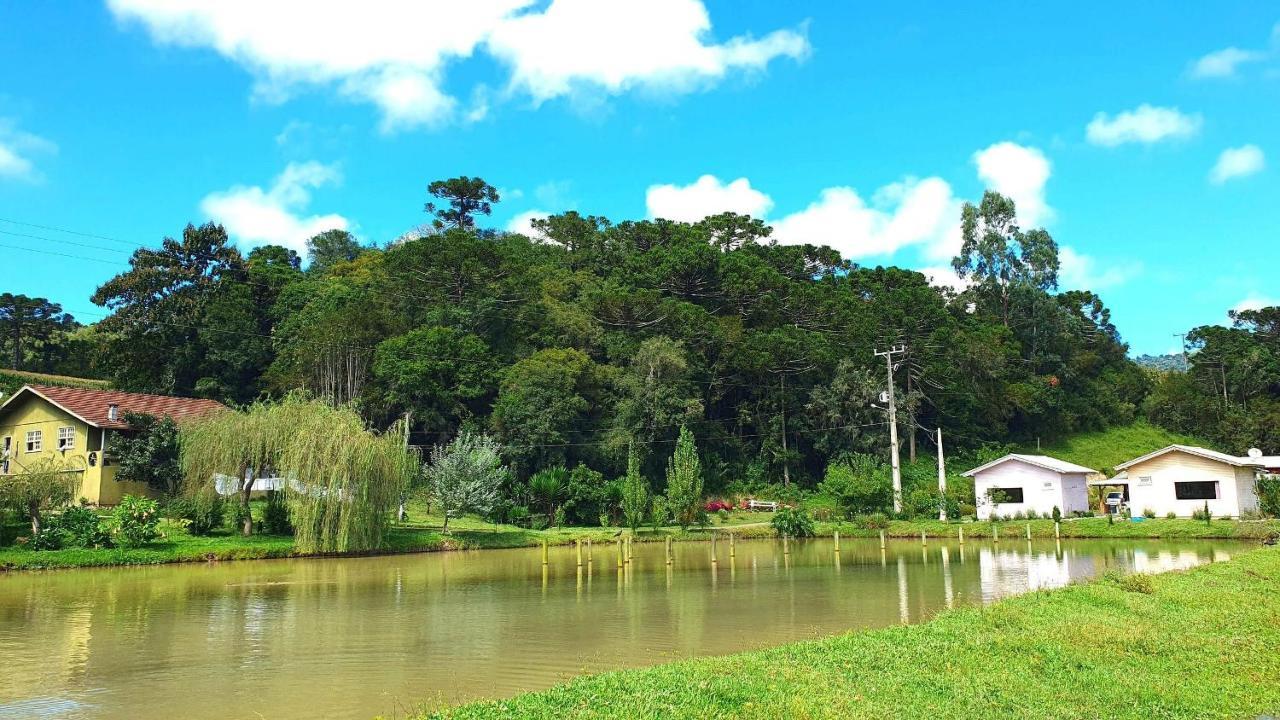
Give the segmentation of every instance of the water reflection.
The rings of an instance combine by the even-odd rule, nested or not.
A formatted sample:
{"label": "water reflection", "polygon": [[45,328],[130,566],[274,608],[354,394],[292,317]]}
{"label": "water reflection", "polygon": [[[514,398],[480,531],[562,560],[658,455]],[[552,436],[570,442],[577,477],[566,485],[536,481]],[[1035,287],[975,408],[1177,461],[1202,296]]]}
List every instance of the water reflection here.
{"label": "water reflection", "polygon": [[580,565],[577,547],[551,548],[544,566],[541,548],[341,560],[305,560],[17,574],[0,577],[0,655],[7,662],[0,679],[0,718],[273,717],[367,718],[378,713],[390,715],[423,700],[451,702],[544,687],[581,673],[745,649],[862,628],[920,621],[945,608],[1068,584],[1111,568],[1158,571],[1229,558],[1238,545],[1221,542],[1137,542],[1101,541],[970,543],[860,540],[843,538],[840,554],[829,541],[734,541],[713,557],[708,544],[676,543],[668,554],[662,543],[606,546],[597,568],[589,546]]}

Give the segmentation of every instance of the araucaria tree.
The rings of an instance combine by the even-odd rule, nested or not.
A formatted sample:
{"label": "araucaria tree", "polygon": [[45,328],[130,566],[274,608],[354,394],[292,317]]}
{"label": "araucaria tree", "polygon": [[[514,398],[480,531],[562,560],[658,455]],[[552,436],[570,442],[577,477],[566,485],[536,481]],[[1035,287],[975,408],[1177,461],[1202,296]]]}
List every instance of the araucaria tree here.
{"label": "araucaria tree", "polygon": [[449,519],[467,513],[486,515],[491,513],[501,497],[501,490],[510,474],[501,461],[501,446],[487,435],[463,431],[449,444],[435,446],[430,459],[423,469],[428,490],[444,515],[444,528],[447,532]]}
{"label": "araucaria tree", "polygon": [[702,471],[693,434],[686,426],[682,426],[674,453],[667,468],[667,501],[669,509],[676,521],[682,528],[686,528],[696,521],[702,500],[703,488]]}
{"label": "araucaria tree", "polygon": [[627,472],[623,483],[621,504],[624,521],[633,533],[643,523],[649,504],[649,485],[641,473],[640,458],[633,445],[629,448]]}

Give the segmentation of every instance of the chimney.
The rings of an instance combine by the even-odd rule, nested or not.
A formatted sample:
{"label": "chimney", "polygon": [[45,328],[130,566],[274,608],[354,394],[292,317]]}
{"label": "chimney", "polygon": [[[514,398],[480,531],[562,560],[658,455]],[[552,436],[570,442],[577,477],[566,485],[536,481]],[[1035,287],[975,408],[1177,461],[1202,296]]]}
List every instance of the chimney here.
{"label": "chimney", "polygon": [[119,417],[119,406],[116,404],[109,404],[107,416],[109,421],[118,421]]}

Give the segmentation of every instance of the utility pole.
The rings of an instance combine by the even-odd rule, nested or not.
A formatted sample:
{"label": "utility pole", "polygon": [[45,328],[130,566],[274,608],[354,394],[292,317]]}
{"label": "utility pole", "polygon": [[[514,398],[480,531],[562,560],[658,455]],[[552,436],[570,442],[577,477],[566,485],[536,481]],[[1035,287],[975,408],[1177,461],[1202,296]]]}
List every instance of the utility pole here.
{"label": "utility pole", "polygon": [[938,488],[940,497],[939,514],[939,520],[946,521],[947,517],[945,500],[946,490],[946,480],[942,433],[941,426],[937,430],[937,458]]}
{"label": "utility pole", "polygon": [[1180,345],[1182,360],[1182,368],[1184,372],[1187,372],[1189,368],[1188,360],[1186,350],[1186,333],[1174,333],[1173,335],[1180,338]]}
{"label": "utility pole", "polygon": [[[410,434],[411,412],[407,410],[404,415],[404,432],[403,439],[405,451],[408,452],[410,444]],[[406,509],[407,493],[407,489],[402,490],[397,515],[397,522],[403,523]]]}
{"label": "utility pole", "polygon": [[893,374],[894,368],[893,356],[903,354],[907,351],[905,345],[896,345],[885,351],[873,351],[876,357],[885,357],[888,383],[887,394],[890,430],[890,443],[893,495],[893,507],[895,513],[902,513],[902,493],[898,438],[896,422],[896,406]]}

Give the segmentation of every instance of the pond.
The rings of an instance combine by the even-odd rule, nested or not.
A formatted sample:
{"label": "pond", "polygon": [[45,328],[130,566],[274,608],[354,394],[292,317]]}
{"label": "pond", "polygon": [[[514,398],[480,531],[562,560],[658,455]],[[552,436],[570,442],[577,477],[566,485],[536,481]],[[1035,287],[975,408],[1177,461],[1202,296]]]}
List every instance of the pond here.
{"label": "pond", "polygon": [[635,544],[633,563],[619,572],[614,546],[596,546],[579,569],[574,547],[552,548],[544,572],[540,549],[494,550],[348,559],[288,560],[9,574],[0,578],[0,718],[345,718],[400,716],[423,703],[450,703],[547,687],[579,674],[731,652],[865,628],[920,621],[943,609],[1084,579],[1111,568],[1159,571],[1225,559],[1245,546],[1225,541],[1054,541],[954,542],[891,541],[882,553],[877,540],[844,540],[838,560],[829,539],[794,542],[739,541],[731,559],[729,543],[720,541],[715,564],[708,543],[676,543],[670,567],[662,544]]}

